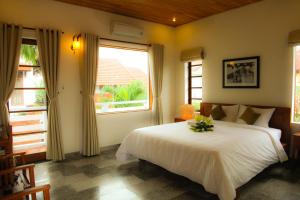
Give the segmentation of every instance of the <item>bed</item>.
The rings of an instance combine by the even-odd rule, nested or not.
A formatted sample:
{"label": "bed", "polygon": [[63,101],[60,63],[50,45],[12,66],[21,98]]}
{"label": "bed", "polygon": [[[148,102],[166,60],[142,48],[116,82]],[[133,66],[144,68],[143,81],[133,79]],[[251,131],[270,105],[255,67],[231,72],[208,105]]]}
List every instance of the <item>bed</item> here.
{"label": "bed", "polygon": [[[125,138],[118,150],[116,155],[118,160],[126,160],[133,156],[140,159],[148,161],[164,168],[169,171],[188,178],[202,185],[206,191],[216,194],[222,200],[231,200],[236,198],[236,189],[246,183],[264,169],[272,164],[279,162],[283,162],[287,160],[287,156],[284,150],[282,143],[287,142],[287,136],[289,129],[289,109],[277,107],[270,121],[270,128],[219,121],[214,122],[215,126],[213,132],[196,133],[190,130],[187,122],[173,123],[136,129]],[[201,114],[208,116],[210,112],[212,103],[202,103],[201,108]]]}

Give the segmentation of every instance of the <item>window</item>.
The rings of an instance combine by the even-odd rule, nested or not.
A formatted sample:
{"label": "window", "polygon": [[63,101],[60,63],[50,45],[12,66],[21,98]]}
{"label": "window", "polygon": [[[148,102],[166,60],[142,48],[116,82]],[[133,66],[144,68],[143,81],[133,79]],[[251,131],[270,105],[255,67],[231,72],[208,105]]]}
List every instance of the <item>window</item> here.
{"label": "window", "polygon": [[99,48],[99,59],[95,96],[96,112],[99,113],[144,110],[149,109],[150,101],[150,91],[148,59],[148,52],[144,50],[135,49],[127,47],[122,47],[110,45],[101,45]]}
{"label": "window", "polygon": [[294,80],[294,89],[293,94],[294,92],[293,99],[293,114],[292,112],[293,117],[292,121],[300,123],[300,45],[294,47]]}
{"label": "window", "polygon": [[186,97],[187,103],[192,104],[197,112],[200,108],[200,104],[202,100],[202,60],[198,60],[196,61],[192,61],[187,63],[186,75],[187,90]]}
{"label": "window", "polygon": [[36,41],[34,40],[23,39],[21,49],[19,65],[17,75],[17,79],[15,84],[15,88],[9,100],[8,105],[10,116],[10,120],[13,130],[13,147],[15,152],[22,151],[29,153],[45,152],[46,148],[47,117],[47,101],[44,81],[42,75],[42,73],[38,61],[38,53]]}

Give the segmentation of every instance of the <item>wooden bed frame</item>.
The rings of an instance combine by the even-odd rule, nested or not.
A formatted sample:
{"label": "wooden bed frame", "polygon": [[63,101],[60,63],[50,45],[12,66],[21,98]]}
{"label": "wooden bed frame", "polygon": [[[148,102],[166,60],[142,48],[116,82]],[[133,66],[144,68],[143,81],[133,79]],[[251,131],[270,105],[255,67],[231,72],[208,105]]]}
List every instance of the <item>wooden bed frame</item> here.
{"label": "wooden bed frame", "polygon": [[[290,135],[291,131],[290,127],[290,123],[291,109],[286,107],[265,106],[255,105],[246,105],[249,106],[259,108],[275,108],[275,110],[270,120],[269,125],[272,128],[280,129],[282,131],[281,138],[281,142],[286,151],[288,151],[288,149],[290,142]],[[200,108],[200,113],[205,116],[209,116],[211,112],[213,104],[220,105],[234,105],[236,104],[217,103],[212,103],[202,102]]]}

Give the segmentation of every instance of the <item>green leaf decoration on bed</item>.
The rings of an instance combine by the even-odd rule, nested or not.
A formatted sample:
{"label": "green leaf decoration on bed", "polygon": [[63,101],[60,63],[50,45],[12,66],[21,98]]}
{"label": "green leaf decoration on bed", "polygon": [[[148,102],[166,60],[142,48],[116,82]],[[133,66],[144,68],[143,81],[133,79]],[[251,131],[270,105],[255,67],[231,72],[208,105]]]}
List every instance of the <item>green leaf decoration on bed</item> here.
{"label": "green leaf decoration on bed", "polygon": [[213,121],[211,118],[206,117],[202,115],[197,115],[194,122],[190,124],[191,127],[189,128],[195,132],[202,132],[213,131],[213,126],[214,128]]}

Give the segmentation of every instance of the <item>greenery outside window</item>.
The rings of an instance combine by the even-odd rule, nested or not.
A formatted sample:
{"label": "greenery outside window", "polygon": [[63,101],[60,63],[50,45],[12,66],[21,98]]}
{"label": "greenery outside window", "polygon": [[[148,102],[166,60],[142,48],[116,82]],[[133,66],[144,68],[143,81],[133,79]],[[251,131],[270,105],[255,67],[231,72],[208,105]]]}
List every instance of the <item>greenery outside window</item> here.
{"label": "greenery outside window", "polygon": [[145,50],[109,45],[101,45],[99,48],[98,67],[96,87],[95,96],[96,112],[101,113],[122,112],[126,111],[147,110],[150,108],[150,86],[149,75],[148,56],[148,52]]}

